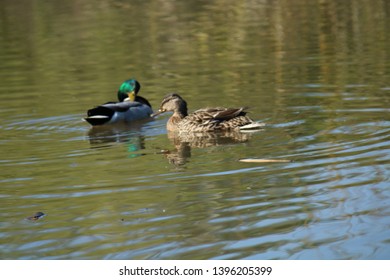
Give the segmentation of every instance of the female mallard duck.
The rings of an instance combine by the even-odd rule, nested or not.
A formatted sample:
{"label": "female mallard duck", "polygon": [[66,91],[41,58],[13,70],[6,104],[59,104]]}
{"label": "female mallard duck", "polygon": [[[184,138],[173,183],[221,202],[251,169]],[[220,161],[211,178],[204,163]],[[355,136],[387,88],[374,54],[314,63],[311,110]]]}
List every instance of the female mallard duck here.
{"label": "female mallard duck", "polygon": [[167,131],[176,131],[180,133],[195,132],[210,132],[236,130],[257,130],[263,128],[265,124],[255,122],[246,116],[245,107],[237,108],[221,108],[223,107],[199,109],[188,116],[187,109],[187,103],[182,97],[175,93],[166,96],[161,103],[159,111],[152,116],[154,116],[167,111],[173,111],[173,114],[167,122]]}
{"label": "female mallard duck", "polygon": [[138,81],[131,79],[123,82],[117,93],[119,102],[109,102],[91,109],[87,113],[88,117],[83,119],[94,126],[98,125],[109,124],[124,122],[129,122],[150,117],[153,112],[150,103],[144,98],[137,95],[137,94],[141,87]]}

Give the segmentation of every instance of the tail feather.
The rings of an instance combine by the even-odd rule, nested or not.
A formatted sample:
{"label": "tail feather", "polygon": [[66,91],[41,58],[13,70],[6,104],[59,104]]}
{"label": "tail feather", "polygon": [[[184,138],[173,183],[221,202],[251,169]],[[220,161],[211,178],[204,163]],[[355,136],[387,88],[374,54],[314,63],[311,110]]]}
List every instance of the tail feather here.
{"label": "tail feather", "polygon": [[87,115],[89,116],[83,119],[94,126],[97,125],[101,125],[106,123],[110,121],[114,113],[114,111],[108,108],[101,106],[99,106],[92,109],[88,110]]}
{"label": "tail feather", "polygon": [[101,125],[107,123],[110,119],[109,117],[100,115],[95,115],[97,116],[87,117],[83,119],[93,126],[97,125]]}
{"label": "tail feather", "polygon": [[240,126],[240,130],[248,131],[253,130],[260,130],[264,128],[265,127],[265,123],[255,122],[242,126]]}

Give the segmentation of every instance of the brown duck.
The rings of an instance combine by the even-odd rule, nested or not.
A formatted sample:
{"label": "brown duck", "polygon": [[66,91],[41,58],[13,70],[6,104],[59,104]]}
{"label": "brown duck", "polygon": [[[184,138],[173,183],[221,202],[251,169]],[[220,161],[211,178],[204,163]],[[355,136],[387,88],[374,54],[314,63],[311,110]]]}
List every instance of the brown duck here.
{"label": "brown duck", "polygon": [[167,131],[175,131],[180,133],[197,132],[211,132],[235,130],[258,130],[263,128],[265,124],[256,122],[246,116],[245,107],[235,108],[227,108],[221,107],[200,109],[188,115],[186,102],[180,95],[173,93],[166,96],[163,100],[157,113],[153,114],[153,116],[169,111],[173,111],[173,114],[167,122]]}

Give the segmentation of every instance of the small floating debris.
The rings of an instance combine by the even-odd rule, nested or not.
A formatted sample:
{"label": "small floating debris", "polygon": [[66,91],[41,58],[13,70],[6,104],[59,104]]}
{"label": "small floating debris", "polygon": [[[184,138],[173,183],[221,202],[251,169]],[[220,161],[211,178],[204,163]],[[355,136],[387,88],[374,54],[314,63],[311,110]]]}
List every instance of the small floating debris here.
{"label": "small floating debris", "polygon": [[242,158],[244,159],[239,159],[240,162],[255,163],[283,163],[292,162],[292,160],[282,159],[267,159],[249,158]]}
{"label": "small floating debris", "polygon": [[35,221],[43,217],[44,216],[46,215],[42,212],[36,212],[34,215],[27,218],[29,220]]}

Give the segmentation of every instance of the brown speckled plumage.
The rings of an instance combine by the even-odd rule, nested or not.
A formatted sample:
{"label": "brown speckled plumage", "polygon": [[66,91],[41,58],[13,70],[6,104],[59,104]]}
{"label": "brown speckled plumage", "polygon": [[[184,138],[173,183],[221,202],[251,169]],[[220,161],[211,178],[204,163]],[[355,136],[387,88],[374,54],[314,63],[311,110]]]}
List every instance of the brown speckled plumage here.
{"label": "brown speckled plumage", "polygon": [[163,100],[160,107],[159,112],[160,113],[168,111],[173,111],[173,114],[168,121],[167,126],[167,131],[177,131],[181,133],[186,132],[203,132],[224,131],[246,129],[260,129],[265,125],[255,122],[246,116],[245,107],[237,108],[225,108],[221,107],[200,109],[188,115],[187,110],[187,104],[178,94],[174,93],[166,96]]}

